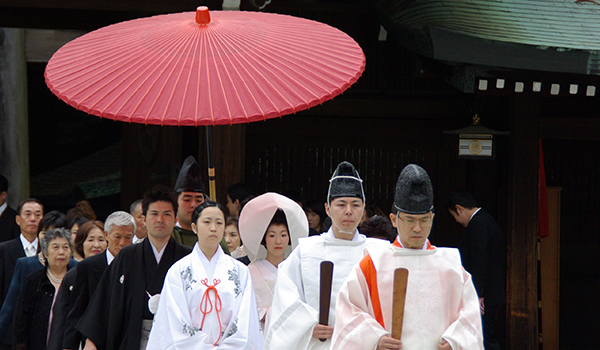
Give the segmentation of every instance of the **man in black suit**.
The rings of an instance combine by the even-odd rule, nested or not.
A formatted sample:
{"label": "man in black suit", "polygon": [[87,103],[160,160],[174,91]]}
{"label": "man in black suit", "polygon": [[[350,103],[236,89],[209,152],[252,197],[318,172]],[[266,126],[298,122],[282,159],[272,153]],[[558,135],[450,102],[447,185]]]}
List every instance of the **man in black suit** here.
{"label": "man in black suit", "polygon": [[505,303],[505,283],[506,247],[504,234],[497,222],[490,214],[478,206],[473,196],[468,191],[454,191],[449,197],[447,205],[449,211],[456,221],[466,228],[459,248],[463,265],[471,275],[479,297],[482,316],[484,335],[484,345],[487,350],[501,348],[496,335],[496,327],[497,317]]}
{"label": "man in black suit", "polygon": [[20,229],[15,220],[17,213],[15,210],[9,207],[6,201],[8,188],[8,180],[4,176],[0,174],[0,242],[4,242],[18,237],[20,233]]}
{"label": "man in black suit", "polygon": [[[43,216],[43,206],[37,199],[29,198],[20,203],[17,209],[16,222],[20,229],[21,234],[18,237],[0,244],[0,304],[3,304],[9,289],[14,272],[16,262],[18,258],[27,256],[29,257],[37,254],[38,246],[38,239],[37,237],[39,224]],[[11,349],[12,337],[4,337],[0,345],[0,349]]]}
{"label": "man in black suit", "polygon": [[148,237],[142,242],[123,248],[114,261],[105,271],[87,309],[75,328],[87,338],[85,349],[126,349],[130,350],[145,349],[155,310],[151,305],[156,305],[168,270],[172,264],[191,252],[191,248],[177,243],[172,236],[177,210],[177,198],[172,190],[163,186],[156,186],[145,194],[142,204]]}
{"label": "man in black suit", "polygon": [[79,349],[79,344],[83,340],[81,335],[75,328],[75,326],[84,313],[95,291],[104,272],[122,248],[131,244],[136,228],[135,220],[133,216],[123,211],[117,211],[108,216],[105,225],[105,235],[108,243],[108,247],[105,252],[82,260],[76,267],[77,271],[71,298],[74,300],[74,305],[67,317],[64,328],[64,335],[61,349]]}

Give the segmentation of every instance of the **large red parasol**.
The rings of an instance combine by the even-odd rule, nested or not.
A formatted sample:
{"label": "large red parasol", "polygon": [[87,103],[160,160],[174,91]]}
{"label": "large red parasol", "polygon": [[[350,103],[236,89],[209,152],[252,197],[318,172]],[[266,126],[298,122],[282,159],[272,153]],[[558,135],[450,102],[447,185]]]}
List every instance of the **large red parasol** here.
{"label": "large red parasol", "polygon": [[[278,117],[312,107],[339,95],[357,80],[364,70],[365,58],[360,46],[345,33],[322,23],[290,16],[257,12],[217,11],[209,13],[207,7],[199,7],[197,11],[162,15],[123,22],[93,31],[64,45],[50,59],[45,71],[46,82],[51,91],[68,104],[82,111],[104,118],[144,124],[190,126],[244,123]],[[211,196],[214,196],[214,181],[211,185]],[[208,161],[212,164],[212,153]]]}

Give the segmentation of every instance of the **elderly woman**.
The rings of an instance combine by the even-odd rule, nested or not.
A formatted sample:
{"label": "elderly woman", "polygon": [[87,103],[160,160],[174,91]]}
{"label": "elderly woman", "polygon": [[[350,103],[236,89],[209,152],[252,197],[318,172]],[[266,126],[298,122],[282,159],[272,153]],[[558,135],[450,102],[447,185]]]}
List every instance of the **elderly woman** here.
{"label": "elderly woman", "polygon": [[[52,311],[54,318],[50,330],[50,334],[48,342],[47,350],[59,350],[63,349],[63,342],[66,320],[69,312],[75,303],[75,298],[72,292],[77,274],[77,268],[72,268],[66,274],[57,295]],[[89,221],[81,225],[76,234],[74,245],[74,249],[81,257],[87,258],[103,252],[107,249],[107,242],[104,233],[104,224],[100,221]]]}
{"label": "elderly woman", "polygon": [[[17,260],[12,280],[5,300],[0,311],[0,339],[4,338],[7,334],[13,321],[13,313],[22,283],[26,276],[45,267],[45,261],[42,251],[31,257],[22,257]],[[38,231],[38,240],[43,239],[46,231],[57,228],[65,227],[67,223],[65,215],[57,211],[50,211],[44,215],[39,224]],[[74,259],[70,259],[69,267],[73,267],[77,263]]]}
{"label": "elderly woman", "polygon": [[46,264],[45,268],[35,272],[25,278],[15,307],[13,327],[13,349],[21,350],[28,349],[45,349],[48,340],[49,326],[52,322],[52,308],[57,292],[68,269],[69,260],[72,254],[71,231],[61,228],[46,231],[44,238],[39,241]]}
{"label": "elderly woman", "polygon": [[225,226],[225,217],[222,209],[216,202],[208,201],[199,205],[193,213],[191,227],[198,237],[198,241],[190,254],[173,264],[166,276],[147,346],[147,350],[194,349],[229,349],[241,350],[262,349],[264,340],[260,328],[251,281],[247,267],[237,260],[225,254],[219,244],[223,237]]}
{"label": "elderly woman", "polygon": [[273,290],[277,276],[278,266],[289,254],[297,244],[299,238],[307,236],[309,225],[303,209],[295,202],[284,196],[274,193],[266,193],[253,199],[247,203],[240,216],[240,234],[245,244],[247,253],[252,262],[248,267],[251,275],[259,314],[264,333],[266,335],[266,327],[269,323],[269,318],[273,295]]}

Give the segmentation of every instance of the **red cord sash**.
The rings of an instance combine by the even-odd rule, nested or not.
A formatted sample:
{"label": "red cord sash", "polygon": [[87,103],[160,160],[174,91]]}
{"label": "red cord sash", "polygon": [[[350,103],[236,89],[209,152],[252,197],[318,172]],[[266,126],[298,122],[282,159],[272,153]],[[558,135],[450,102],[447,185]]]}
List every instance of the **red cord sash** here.
{"label": "red cord sash", "polygon": [[200,304],[200,310],[203,314],[202,321],[200,326],[200,330],[202,330],[206,315],[213,311],[213,304],[210,298],[209,292],[212,290],[214,294],[215,305],[214,306],[217,315],[219,326],[219,336],[217,340],[213,345],[217,345],[221,337],[222,329],[219,312],[222,310],[222,306],[221,299],[218,293],[218,291],[215,287],[221,282],[219,279],[213,279],[213,284],[208,286],[208,279],[204,279],[200,282],[207,287],[202,297]]}

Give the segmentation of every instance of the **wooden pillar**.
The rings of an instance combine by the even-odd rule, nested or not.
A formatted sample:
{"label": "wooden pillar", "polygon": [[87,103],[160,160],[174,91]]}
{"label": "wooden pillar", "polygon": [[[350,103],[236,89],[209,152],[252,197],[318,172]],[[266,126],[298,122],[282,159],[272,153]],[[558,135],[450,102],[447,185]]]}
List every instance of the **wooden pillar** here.
{"label": "wooden pillar", "polygon": [[25,51],[25,37],[23,29],[7,28],[0,28],[0,172],[9,180],[9,186],[7,202],[14,209],[20,201],[28,197],[30,192],[29,171],[29,148],[27,94],[27,75]]}
{"label": "wooden pillar", "polygon": [[540,108],[540,96],[532,93],[515,94],[514,101],[514,110],[511,117],[510,144],[510,162],[508,196],[508,224],[507,241],[508,245],[507,268],[507,348],[539,350],[537,274],[537,240],[538,218],[537,214],[538,200],[538,168]]}
{"label": "wooden pillar", "polygon": [[135,200],[141,198],[144,192],[156,184],[160,184],[170,187],[174,186],[182,160],[182,144],[181,139],[182,131],[180,127],[133,124],[123,123],[122,160],[122,178],[121,201],[122,209],[128,211],[130,204]]}
{"label": "wooden pillar", "polygon": [[245,138],[246,124],[239,124],[237,125],[215,126],[213,135],[214,139],[215,169],[216,173],[217,201],[222,204],[226,204],[226,190],[229,185],[244,181],[245,167]]}

